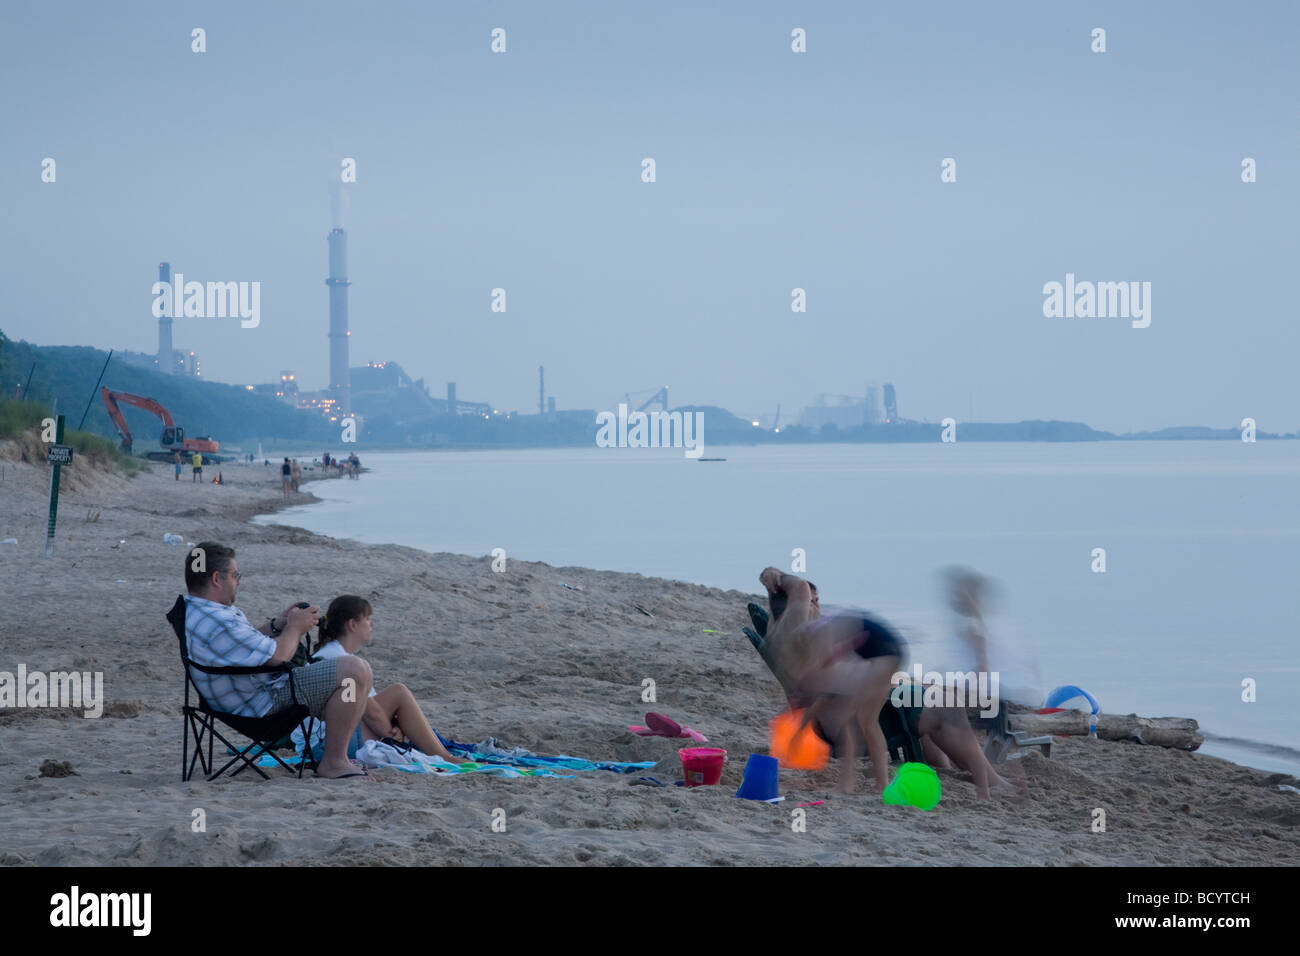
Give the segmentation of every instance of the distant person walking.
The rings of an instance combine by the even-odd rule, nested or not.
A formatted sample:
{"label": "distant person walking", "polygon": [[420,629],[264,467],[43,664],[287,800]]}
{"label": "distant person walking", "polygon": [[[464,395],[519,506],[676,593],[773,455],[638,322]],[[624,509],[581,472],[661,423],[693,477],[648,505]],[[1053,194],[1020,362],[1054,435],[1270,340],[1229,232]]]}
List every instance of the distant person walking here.
{"label": "distant person walking", "polygon": [[298,461],[295,458],[291,463],[291,479],[292,489],[294,493],[298,493],[302,476],[301,468]]}
{"label": "distant person walking", "polygon": [[195,451],[191,457],[192,471],[192,483],[202,481],[202,468],[203,462],[202,453]]}
{"label": "distant person walking", "polygon": [[181,453],[178,449],[174,454],[173,458],[174,468],[174,480],[179,481],[182,471],[183,461]]}
{"label": "distant person walking", "polygon": [[292,486],[292,470],[289,458],[285,457],[281,468],[282,488],[285,498],[289,497]]}

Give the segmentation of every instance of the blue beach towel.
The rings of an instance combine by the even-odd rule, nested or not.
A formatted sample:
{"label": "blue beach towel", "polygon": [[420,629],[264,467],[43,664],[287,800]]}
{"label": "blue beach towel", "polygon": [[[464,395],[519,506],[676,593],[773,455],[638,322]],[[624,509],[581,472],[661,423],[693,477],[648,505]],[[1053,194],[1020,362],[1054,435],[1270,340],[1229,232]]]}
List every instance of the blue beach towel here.
{"label": "blue beach towel", "polygon": [[[418,764],[412,764],[379,769],[393,769],[408,773],[427,774],[438,776],[454,776],[464,774],[479,773],[506,778],[535,777],[544,777],[564,779],[573,779],[576,774],[562,774],[545,767],[519,769],[509,766],[496,764],[476,767],[469,767],[447,764],[443,767],[433,768]],[[278,765],[275,759],[269,755],[265,754],[255,762],[260,767],[274,767]],[[298,755],[282,758],[286,764],[295,765],[302,760]]]}
{"label": "blue beach towel", "polygon": [[[628,762],[594,761],[567,755],[541,756],[523,748],[505,748],[493,736],[474,744],[463,744],[444,738],[434,730],[439,740],[450,752],[484,766],[472,769],[431,771],[418,765],[395,767],[406,772],[421,773],[481,773],[510,778],[523,776],[570,778],[575,774],[555,771],[605,771],[621,774],[630,774],[656,767],[657,761]],[[277,765],[274,758],[265,753],[257,762],[257,766],[272,767]],[[294,765],[301,760],[300,755],[284,758],[286,763]]]}
{"label": "blue beach towel", "polygon": [[579,771],[589,771],[602,770],[620,774],[628,774],[654,767],[657,761],[629,762],[593,761],[566,755],[540,756],[523,748],[505,748],[494,738],[490,737],[475,744],[464,744],[453,741],[443,743],[451,753],[466,757],[477,763],[519,767],[552,768]]}

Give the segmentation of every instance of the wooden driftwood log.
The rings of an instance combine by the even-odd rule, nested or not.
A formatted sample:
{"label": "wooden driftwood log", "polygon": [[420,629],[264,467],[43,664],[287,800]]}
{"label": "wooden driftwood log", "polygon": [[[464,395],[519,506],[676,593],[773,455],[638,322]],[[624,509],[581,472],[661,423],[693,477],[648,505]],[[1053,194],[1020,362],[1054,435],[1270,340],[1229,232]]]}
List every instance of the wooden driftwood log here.
{"label": "wooden driftwood log", "polygon": [[[1145,718],[1132,714],[1124,716],[1103,713],[1098,717],[1097,734],[1099,738],[1110,740],[1127,740],[1174,749],[1197,750],[1205,738],[1198,733],[1198,723],[1195,719],[1173,717]],[[1051,714],[1015,713],[1007,715],[1010,729],[1027,731],[1032,734],[1049,734],[1061,736],[1084,736],[1088,734],[1089,714],[1082,711],[1064,711]]]}

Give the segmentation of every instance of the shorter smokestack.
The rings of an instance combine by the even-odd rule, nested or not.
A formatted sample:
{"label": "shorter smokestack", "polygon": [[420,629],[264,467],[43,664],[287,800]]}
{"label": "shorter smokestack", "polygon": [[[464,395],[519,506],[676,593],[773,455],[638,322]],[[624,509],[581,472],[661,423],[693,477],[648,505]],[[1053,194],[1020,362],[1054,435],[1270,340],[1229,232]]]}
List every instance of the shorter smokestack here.
{"label": "shorter smokestack", "polygon": [[448,412],[452,414],[456,412],[456,382],[447,382],[447,396]]}

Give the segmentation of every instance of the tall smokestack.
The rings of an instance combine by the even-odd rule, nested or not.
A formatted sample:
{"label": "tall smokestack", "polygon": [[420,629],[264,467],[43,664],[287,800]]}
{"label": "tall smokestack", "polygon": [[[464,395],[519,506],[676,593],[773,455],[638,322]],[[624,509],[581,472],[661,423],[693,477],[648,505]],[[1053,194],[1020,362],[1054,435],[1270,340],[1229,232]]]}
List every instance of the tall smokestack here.
{"label": "tall smokestack", "polygon": [[[175,368],[173,353],[173,321],[171,316],[165,315],[159,319],[157,363],[160,371],[166,374],[174,374]],[[162,261],[159,265],[159,281],[167,285],[171,283],[170,264]],[[173,303],[172,313],[177,305]]]}
{"label": "tall smokestack", "polygon": [[539,366],[539,415],[545,415],[544,368],[544,366]]}
{"label": "tall smokestack", "polygon": [[342,228],[334,228],[327,238],[329,245],[329,277],[326,281],[329,291],[330,329],[330,377],[329,392],[336,401],[336,409],[342,416],[351,413],[348,339],[350,334],[348,316],[348,288],[346,234]]}

